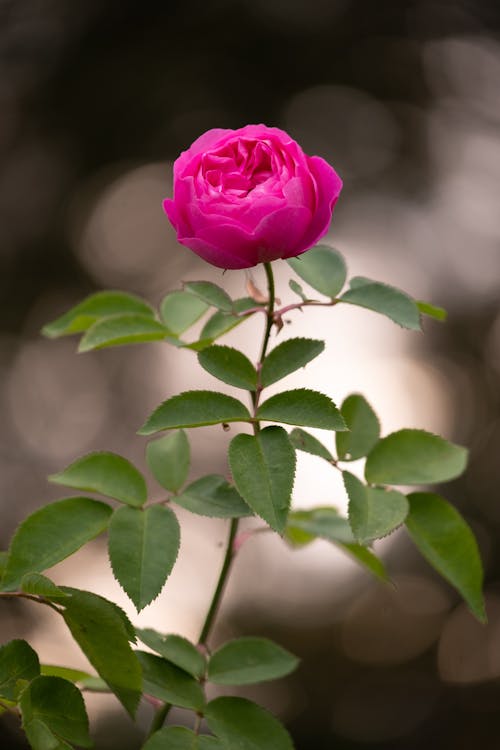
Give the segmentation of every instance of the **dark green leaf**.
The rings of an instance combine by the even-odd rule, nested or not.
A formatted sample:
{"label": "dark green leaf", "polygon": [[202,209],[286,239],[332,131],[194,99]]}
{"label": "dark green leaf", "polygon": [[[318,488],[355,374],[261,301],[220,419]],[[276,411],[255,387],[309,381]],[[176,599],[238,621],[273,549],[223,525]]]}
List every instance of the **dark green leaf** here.
{"label": "dark green leaf", "polygon": [[295,425],[300,425],[331,430],[343,430],[347,429],[340,413],[332,400],[326,395],[309,389],[301,388],[276,394],[265,401],[259,408],[257,412],[257,418],[261,420],[278,422]]}
{"label": "dark green leaf", "polygon": [[0,551],[0,579],[1,579],[4,573],[8,557],[8,552],[6,551]]}
{"label": "dark green leaf", "polygon": [[207,706],[205,716],[210,729],[223,743],[227,750],[293,750],[293,744],[288,733],[278,720],[271,714],[256,704],[243,698],[229,697],[220,697],[210,702]]}
{"label": "dark green leaf", "polygon": [[355,538],[359,543],[364,544],[388,535],[403,523],[408,513],[409,506],[406,497],[397,491],[380,488],[367,487],[354,475],[345,471],[343,475],[344,482],[349,499],[349,519]]}
{"label": "dark green leaf", "polygon": [[219,475],[207,475],[188,485],[183,492],[173,499],[177,504],[193,513],[204,516],[223,518],[237,518],[252,515],[252,512],[233,486],[229,484],[225,478]]}
{"label": "dark green leaf", "polygon": [[419,310],[415,301],[404,292],[391,286],[362,277],[354,277],[350,283],[350,289],[341,296],[340,301],[369,309],[384,315],[403,327],[415,330],[421,330]]}
{"label": "dark green leaf", "polygon": [[336,444],[339,460],[355,460],[365,456],[369,453],[378,441],[380,434],[380,424],[377,416],[365,398],[360,394],[352,394],[345,399],[340,410],[349,431],[336,434]]}
{"label": "dark green leaf", "polygon": [[[81,693],[72,683],[59,677],[49,676],[39,676],[34,679],[22,694],[20,701],[23,727],[33,747],[39,748],[39,740],[38,723],[42,724],[51,733],[58,739],[66,740],[84,747],[91,747],[92,743],[90,739],[87,714]],[[35,730],[31,731],[33,722],[35,722]]]}
{"label": "dark green leaf", "polygon": [[203,689],[197,681],[185,671],[177,667],[159,656],[138,650],[136,653],[143,669],[144,692],[162,701],[181,707],[198,711],[202,711],[205,704]]}
{"label": "dark green leaf", "polygon": [[321,442],[316,439],[316,438],[300,428],[294,428],[289,435],[290,440],[293,446],[297,449],[322,458],[330,463],[334,463],[334,458]]}
{"label": "dark green leaf", "polygon": [[242,637],[225,644],[216,651],[210,659],[208,667],[208,680],[216,684],[225,685],[245,685],[277,679],[285,676],[295,670],[299,662],[297,658],[280,646],[265,638]]}
{"label": "dark green leaf", "polygon": [[261,373],[261,383],[264,388],[278,381],[289,374],[304,366],[322,352],[325,346],[323,341],[303,338],[295,338],[284,341],[275,348],[268,354],[263,363]]}
{"label": "dark green leaf", "polygon": [[181,636],[172,634],[167,635],[163,635],[152,629],[137,629],[137,636],[142,642],[167,660],[194,677],[199,678],[204,675],[206,666],[205,658],[191,642]]}
{"label": "dark green leaf", "polygon": [[404,429],[393,433],[380,440],[368,456],[365,468],[365,476],[368,483],[383,484],[410,485],[443,482],[456,478],[464,471],[467,461],[467,450],[438,436],[422,430],[414,429]]}
{"label": "dark green leaf", "polygon": [[172,492],[177,492],[185,482],[189,471],[190,461],[190,446],[186,433],[182,430],[177,430],[165,436],[150,442],[147,447],[146,452],[147,463],[156,480],[166,489]]}
{"label": "dark green leaf", "polygon": [[230,396],[216,392],[202,390],[184,392],[165,401],[153,412],[137,434],[144,435],[149,435],[162,430],[190,427],[195,427],[239,421],[249,421],[251,417],[246,407],[238,400]]}
{"label": "dark green leaf", "polygon": [[196,296],[205,302],[207,305],[215,307],[226,312],[231,312],[233,308],[233,303],[231,299],[224,289],[211,282],[205,281],[192,281],[183,283],[184,290]]}
{"label": "dark green leaf", "polygon": [[295,272],[314,289],[331,298],[335,298],[342,288],[345,282],[347,270],[343,256],[338,251],[323,245],[317,245],[299,257],[288,259],[288,263]]}
{"label": "dark green leaf", "polygon": [[284,429],[279,427],[269,427],[254,435],[239,434],[233,439],[229,448],[229,461],[237,490],[250,507],[276,531],[280,533],[284,530],[290,504],[295,472],[295,452]]}
{"label": "dark green leaf", "polygon": [[166,295],[162,301],[160,307],[161,318],[170,331],[176,336],[181,334],[188,329],[205,313],[209,306],[206,302],[194,295],[184,291],[175,291]]}
{"label": "dark green leaf", "polygon": [[206,735],[198,735],[184,727],[168,726],[156,732],[151,736],[141,750],[224,750],[224,747],[217,738]]}
{"label": "dark green leaf", "polygon": [[78,459],[60,472],[49,477],[50,481],[75,489],[99,493],[136,507],[143,505],[147,498],[147,490],[144,478],[136,468],[126,459],[116,454],[109,452],[98,452],[89,454]]}
{"label": "dark green leaf", "polygon": [[405,523],[410,536],[422,554],[435,569],[458,590],[475,616],[482,622],[487,622],[482,591],[483,577],[482,565],[475,537],[467,523],[456,509],[439,495],[428,493],[413,493],[408,496],[410,511]]}
{"label": "dark green leaf", "polygon": [[148,315],[136,314],[122,314],[100,319],[89,328],[82,338],[78,348],[79,352],[86,352],[92,350],[121,345],[141,343],[152,341],[162,341],[170,331],[164,325]]}
{"label": "dark green leaf", "polygon": [[289,285],[290,289],[298,295],[303,301],[307,301],[307,296],[303,291],[302,287],[293,279],[292,279],[290,280],[289,281]]}
{"label": "dark green leaf", "polygon": [[220,380],[230,385],[252,391],[256,389],[257,381],[257,374],[255,368],[247,357],[241,352],[233,348],[225,346],[213,345],[202,350],[198,355],[198,360],[201,366],[208,372]]}
{"label": "dark green leaf", "polygon": [[260,306],[255,300],[250,297],[246,297],[234,301],[233,308],[236,314],[226,313],[219,310],[209,318],[203,328],[200,335],[201,340],[209,340],[213,341],[231,330],[249,318],[240,314]]}
{"label": "dark green leaf", "polygon": [[432,318],[438,321],[442,322],[447,319],[447,311],[442,308],[423,301],[417,301],[416,303],[420,313]]}
{"label": "dark green leaf", "polygon": [[68,595],[48,578],[38,573],[29,573],[24,575],[21,582],[21,590],[26,593],[52,599],[64,598]]}
{"label": "dark green leaf", "polygon": [[0,647],[0,697],[17,702],[19,687],[23,685],[25,680],[29,682],[40,674],[40,666],[37,654],[25,640],[14,640]]}

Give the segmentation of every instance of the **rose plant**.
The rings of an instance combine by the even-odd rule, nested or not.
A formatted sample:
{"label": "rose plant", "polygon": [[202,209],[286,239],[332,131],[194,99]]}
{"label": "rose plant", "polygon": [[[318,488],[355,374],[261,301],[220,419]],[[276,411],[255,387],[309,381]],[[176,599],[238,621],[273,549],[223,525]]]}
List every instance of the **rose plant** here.
{"label": "rose plant", "polygon": [[[327,396],[309,388],[287,389],[267,398],[265,389],[320,356],[325,343],[315,338],[273,339],[283,328],[283,316],[313,306],[356,305],[386,316],[407,329],[419,331],[423,314],[442,321],[444,311],[385,284],[362,277],[347,278],[346,263],[338,251],[316,242],[326,234],[342,184],[332,167],[318,157],[309,157],[284,131],[259,125],[235,130],[212,130],[200,137],[174,164],[174,197],[165,201],[165,209],[182,243],[216,267],[236,269],[263,264],[268,292],[233,300],[221,286],[205,281],[186,281],[181,289],[167,293],[156,312],[144,299],[117,291],[96,292],[43,329],[50,338],[82,333],[79,351],[156,341],[191,350],[205,372],[247,394],[248,401],[206,388],[169,396],[142,424],[138,433],[149,438],[145,453],[150,472],[169,495],[160,501],[149,500],[145,478],[126,458],[106,451],[80,457],[49,479],[79,493],[40,508],[21,522],[2,558],[0,597],[21,597],[49,608],[64,621],[95,672],[43,664],[28,642],[17,639],[0,647],[0,708],[18,714],[33,750],[57,750],[92,746],[82,691],[112,692],[132,717],[143,697],[156,707],[143,750],[289,750],[294,746],[288,733],[275,717],[256,703],[234,695],[207,700],[206,685],[238,686],[281,678],[296,669],[298,658],[268,639],[249,637],[233,640],[212,651],[212,631],[237,549],[239,520],[253,516],[295,548],[320,538],[336,544],[381,582],[389,580],[383,562],[374,553],[371,543],[404,525],[421,554],[460,593],[477,619],[485,621],[481,561],[473,533],[454,506],[427,486],[457,478],[466,469],[466,449],[421,429],[402,429],[381,438],[379,419],[363,395],[351,393],[339,407]],[[119,606],[95,593],[53,582],[45,572],[105,531],[113,574],[139,612],[159,595],[176,561],[180,536],[175,506],[203,516],[227,519],[228,537],[220,575],[196,644],[179,635],[134,627]],[[341,472],[349,502],[347,518],[331,506],[303,510],[291,507],[296,462],[304,451]],[[231,479],[213,473],[187,482],[190,460],[189,429],[238,423],[245,428],[231,439],[227,457]],[[250,319],[263,324],[262,346],[254,363],[240,350],[216,343],[226,332]],[[277,301],[271,260],[286,259],[294,275],[288,283],[294,300],[284,305]],[[193,712],[191,727],[164,726],[172,705]],[[205,315],[200,337],[188,341],[184,335]],[[364,460],[363,478],[351,470],[352,461]],[[319,428],[325,437],[320,441],[304,428]],[[408,484],[418,487],[414,493],[402,492]]]}

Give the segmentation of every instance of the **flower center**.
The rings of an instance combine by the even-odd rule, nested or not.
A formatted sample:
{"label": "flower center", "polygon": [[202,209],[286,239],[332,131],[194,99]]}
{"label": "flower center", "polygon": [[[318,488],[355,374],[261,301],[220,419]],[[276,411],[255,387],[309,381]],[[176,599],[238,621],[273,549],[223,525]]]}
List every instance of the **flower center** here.
{"label": "flower center", "polygon": [[275,171],[274,166],[274,154],[271,144],[267,141],[259,141],[244,139],[238,139],[225,145],[216,151],[205,153],[202,158],[200,167],[201,175],[212,190],[239,198],[245,198],[256,188],[272,178]]}

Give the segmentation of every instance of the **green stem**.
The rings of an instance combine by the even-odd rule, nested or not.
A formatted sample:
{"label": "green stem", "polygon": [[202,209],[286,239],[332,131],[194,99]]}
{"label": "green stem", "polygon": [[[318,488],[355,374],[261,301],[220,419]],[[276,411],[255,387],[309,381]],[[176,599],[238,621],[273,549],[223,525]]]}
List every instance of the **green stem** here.
{"label": "green stem", "polygon": [[262,348],[259,360],[259,365],[261,365],[266,355],[268,345],[271,331],[274,320],[275,290],[275,286],[273,273],[271,263],[267,262],[264,266],[266,274],[268,287],[268,303],[267,310],[266,325]]}
{"label": "green stem", "polygon": [[162,728],[169,712],[172,706],[168,703],[164,703],[156,712],[153,719],[147,738],[148,738],[157,731]]}

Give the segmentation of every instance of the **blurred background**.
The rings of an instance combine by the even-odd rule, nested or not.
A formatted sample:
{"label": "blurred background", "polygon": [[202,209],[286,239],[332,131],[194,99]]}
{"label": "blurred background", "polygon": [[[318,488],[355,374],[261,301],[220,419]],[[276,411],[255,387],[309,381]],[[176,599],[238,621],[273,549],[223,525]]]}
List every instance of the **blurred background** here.
{"label": "blurred background", "polygon": [[[327,339],[326,353],[286,384],[318,387],[340,403],[347,393],[360,389],[379,412],[385,433],[407,425],[434,430],[469,447],[472,456],[467,474],[441,491],[462,510],[478,536],[485,565],[489,626],[478,626],[455,594],[421,559],[403,530],[377,546],[397,586],[381,586],[324,541],[295,552],[269,535],[257,535],[242,546],[213,642],[248,633],[271,636],[302,657],[301,669],[289,679],[245,691],[282,717],[300,750],[376,748],[407,750],[424,747],[497,749],[500,745],[500,271],[498,188],[500,177],[500,11],[495,0],[378,0],[227,0],[168,2],[125,0],[0,0],[0,395],[2,422],[0,441],[1,548],[5,549],[16,525],[28,512],[66,493],[46,483],[46,476],[91,449],[114,450],[144,468],[144,440],[134,433],[156,404],[185,387],[215,387],[215,381],[196,366],[194,355],[151,344],[75,356],[76,340],[44,341],[39,328],[92,291],[113,287],[140,294],[156,303],[184,279],[210,278],[238,297],[245,294],[246,274],[209,268],[177,243],[160,204],[171,191],[172,162],[205,129],[259,122],[286,128],[310,154],[320,154],[334,165],[346,183],[327,240],[345,254],[351,272],[390,282],[449,310],[447,325],[426,321],[424,335],[401,330],[385,319],[355,308],[297,314],[280,336],[309,335]],[[87,588],[114,599],[141,625],[197,638],[221,561],[225,524],[180,513],[183,536],[180,560],[160,599],[138,617],[110,573],[103,540],[92,543],[52,573],[55,581]],[[88,667],[59,621],[33,604],[0,601],[0,642],[22,636],[39,650],[43,662]],[[144,704],[135,729],[113,698],[88,698],[97,750],[138,749],[152,710]],[[302,457],[294,497],[297,508],[327,503],[346,507],[342,486],[311,457]],[[192,432],[193,479],[206,472],[226,472],[224,446],[231,437],[212,427]],[[237,342],[255,359],[260,331],[256,321],[244,324],[223,343]],[[7,750],[25,747],[15,721],[1,720],[0,745]],[[287,300],[290,268],[277,263],[278,295]],[[258,269],[253,281],[264,284]]]}

